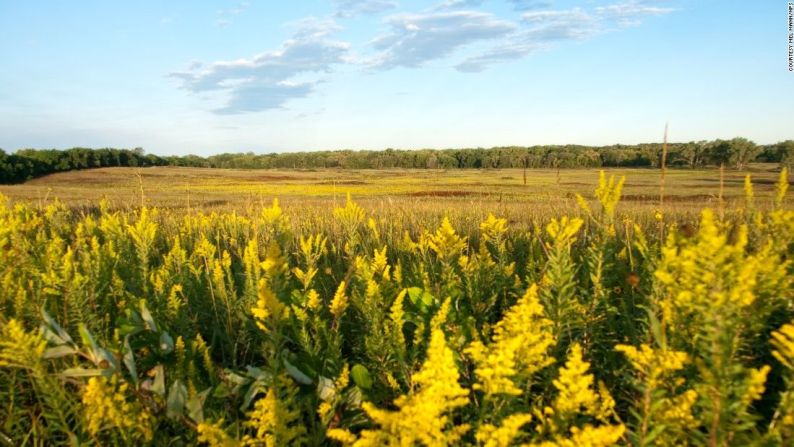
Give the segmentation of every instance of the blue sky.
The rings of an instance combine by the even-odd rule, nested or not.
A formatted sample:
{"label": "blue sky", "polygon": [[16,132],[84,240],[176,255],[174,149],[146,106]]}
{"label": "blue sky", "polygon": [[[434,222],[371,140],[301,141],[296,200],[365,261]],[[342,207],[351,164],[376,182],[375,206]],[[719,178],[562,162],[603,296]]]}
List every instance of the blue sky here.
{"label": "blue sky", "polygon": [[434,148],[576,143],[593,145],[660,141],[666,120],[670,122],[670,140],[683,141],[745,136],[763,144],[793,138],[794,75],[786,70],[786,1],[698,0],[258,0],[204,2],[0,1],[0,148],[12,150],[24,147],[142,147],[155,154],[203,154],[244,151],[264,152],[330,149]]}

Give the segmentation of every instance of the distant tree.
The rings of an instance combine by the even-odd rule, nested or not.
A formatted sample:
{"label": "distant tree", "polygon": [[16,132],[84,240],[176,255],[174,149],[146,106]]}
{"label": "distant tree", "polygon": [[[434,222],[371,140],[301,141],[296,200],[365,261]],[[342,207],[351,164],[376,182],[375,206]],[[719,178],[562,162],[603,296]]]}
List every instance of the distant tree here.
{"label": "distant tree", "polygon": [[732,165],[738,170],[744,170],[749,163],[755,160],[756,157],[760,151],[760,148],[753,142],[745,138],[734,138],[728,142],[730,147],[731,159]]}
{"label": "distant tree", "polygon": [[788,167],[790,171],[794,168],[794,140],[787,140],[777,144],[776,147],[779,161],[782,166]]}

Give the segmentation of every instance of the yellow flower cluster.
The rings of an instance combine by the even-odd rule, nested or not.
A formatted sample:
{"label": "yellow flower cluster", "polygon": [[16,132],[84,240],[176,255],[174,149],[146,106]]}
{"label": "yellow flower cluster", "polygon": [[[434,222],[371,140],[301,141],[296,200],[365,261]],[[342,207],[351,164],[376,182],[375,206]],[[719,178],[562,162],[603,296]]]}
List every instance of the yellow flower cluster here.
{"label": "yellow flower cluster", "polygon": [[547,234],[551,237],[554,242],[554,246],[561,247],[567,246],[571,244],[576,240],[575,236],[585,221],[579,218],[570,219],[566,216],[564,216],[559,220],[553,218],[546,228]]}
{"label": "yellow flower cluster", "polygon": [[197,425],[198,438],[198,442],[207,444],[210,447],[237,447],[242,444],[227,434],[225,430],[222,429],[223,419],[215,423],[202,422]]}
{"label": "yellow flower cluster", "polygon": [[553,359],[548,354],[548,350],[555,343],[550,331],[551,322],[544,315],[543,307],[538,300],[537,285],[533,284],[516,304],[507,311],[503,318],[495,327],[492,341],[487,347],[480,341],[473,341],[465,351],[472,359],[476,365],[475,372],[479,382],[474,385],[474,389],[485,391],[486,395],[502,394],[519,395],[522,391],[516,384],[515,379],[526,378],[552,363]]}
{"label": "yellow flower cluster", "polygon": [[756,400],[760,399],[765,390],[765,385],[768,373],[772,369],[767,365],[765,365],[760,368],[751,368],[746,380],[746,389],[742,397],[742,403],[746,406]]}
{"label": "yellow flower cluster", "polygon": [[450,259],[460,254],[466,246],[467,242],[466,238],[458,235],[450,223],[448,218],[444,217],[441,225],[433,235],[427,236],[426,244],[442,259]]}
{"label": "yellow flower cluster", "polygon": [[772,353],[777,360],[792,372],[794,372],[794,320],[792,322],[784,325],[779,329],[771,334],[772,338],[771,342],[774,349]]}
{"label": "yellow flower cluster", "polygon": [[45,339],[38,333],[32,333],[25,331],[24,327],[18,320],[12,319],[2,326],[2,336],[0,336],[0,367],[21,368],[29,368],[38,363],[44,353],[47,343]]}
{"label": "yellow flower cluster", "polygon": [[497,242],[503,237],[507,229],[507,220],[503,218],[496,218],[493,214],[489,213],[488,217],[480,225],[480,230],[483,240],[487,242]]}
{"label": "yellow flower cluster", "polygon": [[129,385],[125,382],[120,383],[115,375],[110,380],[104,377],[92,377],[88,382],[83,392],[82,399],[85,419],[87,423],[89,431],[93,436],[108,428],[114,428],[119,430],[124,438],[128,440],[139,437],[147,441],[152,440],[153,434],[151,425],[152,417],[137,401],[129,402],[125,394]]}
{"label": "yellow flower cluster", "polygon": [[348,305],[348,298],[345,291],[346,285],[345,281],[341,281],[333,298],[331,301],[329,309],[334,318],[338,320],[342,315],[346,309]]}
{"label": "yellow flower cluster", "polygon": [[287,310],[286,306],[280,302],[278,298],[270,288],[265,278],[261,278],[259,283],[257,304],[251,311],[252,315],[256,321],[257,326],[264,332],[269,332],[272,328],[268,327],[279,321]]}
{"label": "yellow flower cluster", "polygon": [[558,378],[552,382],[559,393],[554,405],[555,411],[563,415],[573,415],[583,410],[589,414],[599,414],[599,396],[593,389],[594,379],[593,375],[588,373],[590,363],[583,360],[581,346],[577,343],[572,346],[567,360],[564,367],[560,369]]}
{"label": "yellow flower cluster", "polygon": [[572,427],[569,438],[559,438],[552,441],[548,441],[537,444],[532,444],[531,447],[606,447],[614,445],[620,440],[625,432],[625,426],[621,424],[616,425],[605,425],[599,426],[585,425],[584,428]]}
{"label": "yellow flower cluster", "polygon": [[648,344],[643,344],[638,348],[628,345],[618,345],[614,348],[620,352],[624,353],[633,366],[648,382],[648,387],[653,389],[657,386],[660,379],[669,373],[677,371],[683,368],[689,357],[687,353],[665,349],[653,349]]}
{"label": "yellow flower cluster", "polygon": [[475,437],[482,447],[508,447],[512,445],[515,438],[521,434],[521,428],[532,420],[532,415],[525,413],[517,413],[506,417],[498,427],[491,424],[484,424],[478,427]]}
{"label": "yellow flower cluster", "polygon": [[689,316],[704,316],[710,314],[709,309],[717,309],[725,305],[741,308],[752,305],[756,298],[754,291],[761,270],[759,257],[744,254],[747,243],[747,227],[743,225],[738,227],[733,242],[729,241],[728,234],[722,231],[713,214],[709,209],[703,211],[700,228],[695,240],[679,247],[674,237],[670,237],[662,252],[663,258],[655,273],[656,278],[664,288],[665,293],[660,303],[666,320],[674,325],[685,320]]}
{"label": "yellow flower cluster", "polygon": [[431,338],[426,360],[420,370],[412,376],[412,380],[417,389],[412,395],[402,396],[395,400],[398,411],[382,410],[367,402],[363,403],[362,407],[367,414],[380,428],[363,430],[358,437],[345,430],[329,430],[328,436],[340,442],[357,446],[407,446],[420,444],[428,446],[444,446],[457,443],[469,427],[465,425],[459,426],[451,426],[450,412],[468,403],[468,392],[458,384],[459,375],[452,351],[447,345],[443,331],[435,328],[431,334]]}
{"label": "yellow flower cluster", "polygon": [[[306,428],[300,421],[300,410],[289,407],[295,400],[298,389],[289,378],[279,377],[276,384],[269,389],[265,397],[256,401],[253,411],[250,413],[247,425],[255,429],[255,438],[256,442],[252,441],[251,445],[263,445],[270,447],[301,445],[305,443]],[[283,399],[276,393],[279,388],[285,389]]]}
{"label": "yellow flower cluster", "polygon": [[353,201],[350,194],[348,193],[345,207],[339,207],[334,209],[333,212],[334,217],[346,228],[350,230],[356,229],[364,221],[365,213],[361,207]]}
{"label": "yellow flower cluster", "polygon": [[[672,398],[661,400],[659,421],[667,427],[680,427],[686,429],[693,429],[697,427],[699,423],[692,413],[693,407],[698,397],[698,393],[694,390],[690,389]],[[660,442],[664,437],[660,436]]]}
{"label": "yellow flower cluster", "polygon": [[599,175],[599,184],[595,191],[595,195],[602,207],[604,213],[611,222],[614,217],[616,207],[620,200],[623,186],[625,182],[625,177],[620,177],[620,179],[616,181],[614,176],[610,176],[608,180],[607,179],[604,171],[602,170]]}

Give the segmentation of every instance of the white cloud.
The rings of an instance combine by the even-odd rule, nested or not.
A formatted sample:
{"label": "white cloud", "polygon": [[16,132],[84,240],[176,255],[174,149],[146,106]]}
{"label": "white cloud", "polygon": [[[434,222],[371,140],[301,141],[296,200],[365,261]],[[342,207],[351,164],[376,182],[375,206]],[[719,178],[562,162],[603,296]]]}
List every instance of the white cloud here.
{"label": "white cloud", "polygon": [[231,8],[227,9],[222,9],[217,11],[217,18],[214,25],[221,28],[225,28],[233,23],[231,18],[238,15],[242,13],[250,6],[250,2],[240,2],[235,6]]}
{"label": "white cloud", "polygon": [[620,26],[636,26],[642,23],[642,19],[649,16],[657,16],[667,14],[674,11],[674,8],[655,6],[653,3],[646,0],[631,0],[624,2],[595,8],[597,14],[614,21]]}
{"label": "white cloud", "polygon": [[655,6],[653,2],[646,0],[629,0],[625,2],[596,7],[589,11],[581,8],[574,8],[566,10],[544,10],[525,12],[521,17],[525,27],[508,35],[497,44],[481,53],[465,60],[456,66],[458,70],[466,72],[478,72],[495,63],[518,59],[541,49],[550,48],[556,43],[572,40],[584,40],[611,31],[616,24],[617,28],[639,24],[644,17],[663,15],[674,11],[674,9]]}
{"label": "white cloud", "polygon": [[347,18],[363,15],[376,14],[398,7],[398,2],[394,0],[335,0],[337,10],[336,17]]}
{"label": "white cloud", "polygon": [[389,33],[376,39],[372,44],[381,52],[370,64],[376,68],[387,69],[401,66],[406,67],[419,67],[430,61],[449,56],[459,49],[475,42],[502,37],[515,30],[516,25],[511,22],[498,19],[489,13],[470,11],[445,11],[425,13],[393,15],[386,20],[391,29]]}
{"label": "white cloud", "polygon": [[291,99],[304,97],[311,93],[319,81],[294,82],[292,78],[302,74],[320,74],[329,72],[333,65],[345,62],[349,47],[348,43],[329,40],[327,36],[335,27],[332,21],[308,19],[296,25],[298,28],[292,38],[286,41],[280,49],[262,53],[253,57],[229,61],[220,61],[207,64],[193,63],[186,71],[171,73],[170,76],[181,81],[182,87],[194,93],[213,92],[224,92],[228,94],[228,103],[215,112],[226,114],[261,111],[281,107]]}
{"label": "white cloud", "polygon": [[[536,0],[505,0],[517,10],[531,10],[551,7],[552,3],[551,1]],[[441,9],[455,9],[476,8],[483,4],[486,0],[445,0],[436,8]]]}
{"label": "white cloud", "polygon": [[533,10],[549,8],[553,5],[551,1],[534,0],[508,0],[508,2],[512,4],[514,9],[526,11],[527,10]]}

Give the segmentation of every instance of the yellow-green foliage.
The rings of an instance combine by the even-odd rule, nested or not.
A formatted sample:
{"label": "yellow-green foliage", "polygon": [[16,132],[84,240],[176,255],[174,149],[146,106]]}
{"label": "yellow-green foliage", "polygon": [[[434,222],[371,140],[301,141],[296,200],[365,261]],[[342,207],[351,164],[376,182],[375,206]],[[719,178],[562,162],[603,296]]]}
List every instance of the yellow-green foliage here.
{"label": "yellow-green foliage", "polygon": [[393,445],[570,446],[645,445],[792,445],[794,431],[794,213],[786,208],[786,172],[774,189],[754,188],[748,176],[742,208],[722,214],[704,208],[695,219],[670,213],[657,221],[654,210],[631,214],[620,203],[625,179],[601,175],[592,198],[577,197],[579,212],[514,217],[493,210],[439,208],[434,216],[357,203],[350,195],[342,206],[308,214],[273,203],[235,211],[204,213],[187,209],[150,207],[114,212],[107,202],[91,209],[0,201],[0,443],[47,445]]}

